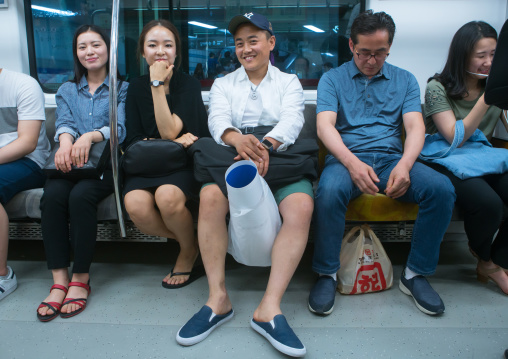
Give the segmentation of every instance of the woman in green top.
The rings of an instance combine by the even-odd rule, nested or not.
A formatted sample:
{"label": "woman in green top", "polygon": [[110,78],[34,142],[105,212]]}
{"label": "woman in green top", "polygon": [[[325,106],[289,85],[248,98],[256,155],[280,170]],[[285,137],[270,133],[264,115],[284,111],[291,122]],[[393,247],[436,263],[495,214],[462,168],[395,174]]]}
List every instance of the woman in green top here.
{"label": "woman in green top", "polygon": [[[456,120],[463,120],[465,132],[463,143],[479,128],[490,139],[498,120],[503,117],[502,110],[485,104],[484,95],[486,80],[489,73],[497,42],[497,33],[489,24],[479,21],[473,21],[462,26],[453,37],[447,61],[442,72],[429,79],[425,94],[425,112],[427,133],[439,132],[451,145],[454,137]],[[457,197],[456,203],[464,212],[464,224],[471,252],[478,259],[477,272],[477,279],[486,283],[491,278],[504,293],[508,295],[508,222],[502,212],[508,203],[508,173],[489,175],[462,180],[443,167],[433,164],[433,168],[448,176],[455,187]],[[503,122],[506,126],[506,117]]]}

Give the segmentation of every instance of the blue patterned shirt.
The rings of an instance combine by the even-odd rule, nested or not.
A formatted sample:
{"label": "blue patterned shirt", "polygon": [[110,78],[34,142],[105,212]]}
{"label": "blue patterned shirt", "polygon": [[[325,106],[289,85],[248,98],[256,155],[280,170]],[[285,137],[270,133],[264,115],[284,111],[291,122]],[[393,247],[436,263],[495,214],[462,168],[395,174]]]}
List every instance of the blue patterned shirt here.
{"label": "blue patterned shirt", "polygon": [[351,60],[339,67],[326,72],[319,81],[317,96],[317,113],[324,111],[332,111],[337,113],[336,127],[345,145],[354,153],[376,152],[389,153],[402,153],[401,133],[402,127],[402,115],[409,112],[421,112],[420,90],[416,78],[409,72],[385,62],[378,74],[369,79],[359,71],[355,63]]}
{"label": "blue patterned shirt", "polygon": [[[106,140],[110,138],[109,115],[109,74],[102,84],[98,87],[93,95],[89,91],[89,86],[85,75],[78,84],[71,82],[64,83],[59,89],[56,95],[56,102],[57,106],[56,115],[56,124],[55,142],[59,141],[59,136],[63,133],[68,133],[76,139],[85,133],[95,131],[100,131]],[[123,142],[126,136],[125,123],[125,102],[128,85],[126,81],[122,81],[118,93],[118,107],[117,114],[119,143]]]}

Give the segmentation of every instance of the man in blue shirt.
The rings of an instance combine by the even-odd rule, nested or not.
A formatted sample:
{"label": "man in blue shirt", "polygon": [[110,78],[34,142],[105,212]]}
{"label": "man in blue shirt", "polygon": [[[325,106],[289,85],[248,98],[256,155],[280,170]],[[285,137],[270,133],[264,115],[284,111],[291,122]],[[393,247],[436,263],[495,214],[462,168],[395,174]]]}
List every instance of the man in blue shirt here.
{"label": "man in blue shirt", "polygon": [[[316,231],[313,270],[320,275],[309,296],[309,310],[325,316],[333,311],[341,242],[345,224],[345,214],[349,201],[363,193],[374,195],[383,191],[388,197],[419,204],[419,212],[414,226],[411,249],[406,266],[402,274],[399,287],[404,293],[413,297],[418,308],[425,313],[435,315],[444,313],[444,303],[424,277],[433,274],[437,265],[441,241],[451,218],[455,199],[454,189],[446,177],[416,161],[423,146],[425,129],[421,111],[419,85],[411,73],[384,62],[388,56],[395,31],[395,25],[391,17],[384,12],[374,13],[370,10],[359,15],[353,23],[349,43],[353,56],[353,60],[325,73],[319,83],[317,101],[317,134],[329,151],[315,199],[315,215]],[[406,139],[403,146],[401,138],[403,125],[406,132]]]}

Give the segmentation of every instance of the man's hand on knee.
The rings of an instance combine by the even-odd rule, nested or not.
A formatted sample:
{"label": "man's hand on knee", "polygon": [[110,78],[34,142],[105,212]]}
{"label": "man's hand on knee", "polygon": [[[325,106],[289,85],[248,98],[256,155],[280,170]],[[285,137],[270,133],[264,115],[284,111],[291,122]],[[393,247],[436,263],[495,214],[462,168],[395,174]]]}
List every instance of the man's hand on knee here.
{"label": "man's hand on knee", "polygon": [[395,199],[400,197],[405,194],[409,187],[411,183],[410,179],[409,172],[404,166],[399,163],[392,171],[390,174],[385,191],[386,195],[390,197]]}
{"label": "man's hand on knee", "polygon": [[364,193],[374,195],[378,193],[379,189],[375,183],[380,181],[372,167],[359,160],[355,164],[348,169],[350,173],[351,178],[357,187]]}
{"label": "man's hand on knee", "polygon": [[227,144],[233,145],[239,154],[233,160],[242,160],[240,159],[248,160],[252,160],[256,165],[258,169],[259,174],[263,176],[267,173],[268,169],[269,161],[269,156],[268,151],[264,148],[259,140],[254,136],[250,134],[248,135],[242,135],[238,133],[229,133],[227,136]]}

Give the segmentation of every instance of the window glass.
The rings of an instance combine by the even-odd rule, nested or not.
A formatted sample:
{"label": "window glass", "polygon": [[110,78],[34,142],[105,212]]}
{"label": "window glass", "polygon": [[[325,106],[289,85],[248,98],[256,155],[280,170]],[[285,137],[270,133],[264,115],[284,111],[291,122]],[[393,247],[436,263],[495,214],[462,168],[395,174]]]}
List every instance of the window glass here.
{"label": "window glass", "polygon": [[[323,73],[349,60],[351,56],[348,45],[349,30],[353,19],[365,5],[365,0],[255,0],[248,1],[248,7],[236,0],[126,0],[120,2],[118,70],[128,79],[148,72],[143,59],[138,59],[136,53],[138,36],[143,26],[152,19],[164,18],[172,21],[179,30],[182,41],[182,71],[193,75],[201,81],[203,89],[209,88],[215,78],[224,76],[240,66],[236,57],[233,39],[226,28],[229,21],[233,16],[250,12],[257,12],[266,16],[271,22],[276,38],[276,45],[272,55],[272,63],[282,71],[296,74],[305,88],[314,88]],[[62,83],[73,77],[72,37],[75,30],[82,24],[96,24],[110,31],[111,23],[111,3],[104,0],[31,0],[31,14],[33,33],[34,55],[31,61],[32,75],[38,78],[46,91],[55,92]]]}

